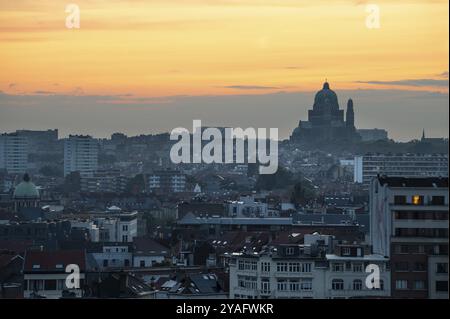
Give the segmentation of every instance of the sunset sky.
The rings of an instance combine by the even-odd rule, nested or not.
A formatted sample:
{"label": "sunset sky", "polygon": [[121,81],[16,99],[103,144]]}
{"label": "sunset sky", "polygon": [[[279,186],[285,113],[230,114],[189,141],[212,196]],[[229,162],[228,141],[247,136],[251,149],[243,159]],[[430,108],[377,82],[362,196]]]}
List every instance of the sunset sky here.
{"label": "sunset sky", "polygon": [[[448,98],[448,0],[349,1],[311,0],[77,0],[70,1],[52,0],[0,0],[0,93],[10,96],[38,95],[83,96],[114,96],[107,104],[126,104],[167,103],[171,96],[208,96],[269,94],[279,92],[310,92],[319,89],[326,78],[335,90],[383,89],[421,91],[444,94]],[[81,29],[67,29],[65,25],[65,5],[72,2],[76,3],[81,9]],[[380,29],[368,29],[365,22],[368,14],[365,10],[367,2],[379,5],[381,12]],[[0,113],[5,105],[0,97]]]}

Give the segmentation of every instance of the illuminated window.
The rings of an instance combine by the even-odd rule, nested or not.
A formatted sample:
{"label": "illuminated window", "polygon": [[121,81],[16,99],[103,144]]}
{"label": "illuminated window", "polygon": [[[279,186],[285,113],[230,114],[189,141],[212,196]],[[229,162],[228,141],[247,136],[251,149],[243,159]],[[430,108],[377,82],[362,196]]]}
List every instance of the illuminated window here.
{"label": "illuminated window", "polygon": [[412,197],[412,204],[415,205],[422,205],[423,203],[423,196],[415,195],[413,196]]}

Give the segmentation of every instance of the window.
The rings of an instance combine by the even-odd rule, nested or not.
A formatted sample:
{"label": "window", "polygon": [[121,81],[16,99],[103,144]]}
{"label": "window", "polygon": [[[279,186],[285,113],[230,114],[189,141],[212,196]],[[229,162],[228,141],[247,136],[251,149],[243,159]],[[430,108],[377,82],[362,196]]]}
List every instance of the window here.
{"label": "window", "polygon": [[130,262],[129,259],[125,259],[124,261],[124,265],[125,267],[129,267],[130,266]]}
{"label": "window", "polygon": [[300,286],[301,290],[308,290],[306,291],[312,290],[312,278],[304,278],[301,280],[301,284]]}
{"label": "window", "polygon": [[421,280],[416,280],[414,283],[414,289],[417,290],[421,290],[425,289],[425,281]]}
{"label": "window", "polygon": [[103,261],[103,267],[108,267],[108,261],[109,260],[105,259]]}
{"label": "window", "polygon": [[418,271],[422,272],[427,270],[427,265],[425,263],[417,262],[414,265],[414,271]]}
{"label": "window", "polygon": [[411,199],[413,205],[423,205],[424,201],[424,200],[423,196],[417,195],[413,195]]}
{"label": "window", "polygon": [[277,287],[278,291],[286,291],[287,289],[287,281],[285,280],[278,280],[277,283]]}
{"label": "window", "polygon": [[400,248],[400,253],[405,254],[409,253],[409,246],[407,245],[401,245]]}
{"label": "window", "polygon": [[362,280],[356,279],[358,280],[354,280],[353,283],[353,290],[362,290]]}
{"label": "window", "polygon": [[311,263],[302,263],[302,267],[301,272],[306,273],[312,272],[311,271]]}
{"label": "window", "polygon": [[363,270],[363,265],[360,263],[354,263],[353,266],[353,272],[362,272]]}
{"label": "window", "polygon": [[261,284],[261,292],[264,293],[270,293],[270,284],[269,279],[262,279]]}
{"label": "window", "polygon": [[270,262],[262,262],[261,265],[261,271],[264,272],[270,272]]}
{"label": "window", "polygon": [[300,287],[299,281],[290,281],[289,283],[290,291],[299,291]]}
{"label": "window", "polygon": [[122,238],[122,242],[128,242],[128,236],[127,235],[123,235]]}
{"label": "window", "polygon": [[443,274],[447,274],[448,272],[448,263],[437,263],[436,266],[436,273]]}
{"label": "window", "polygon": [[44,285],[44,290],[56,290],[57,286],[57,284],[56,280],[45,280]]}
{"label": "window", "polygon": [[443,196],[432,196],[431,204],[434,205],[445,205],[445,197]]}
{"label": "window", "polygon": [[289,272],[293,273],[298,272],[300,272],[300,263],[289,263]]}
{"label": "window", "polygon": [[344,270],[344,264],[342,263],[333,263],[333,267],[332,265],[333,268],[332,268],[334,272],[343,272]]}
{"label": "window", "polygon": [[277,263],[277,272],[287,272],[288,270],[288,264],[286,263]]}
{"label": "window", "polygon": [[344,281],[341,279],[333,279],[332,282],[332,290],[344,290]]}
{"label": "window", "polygon": [[141,269],[143,267],[145,267],[145,260],[140,260],[140,265]]}
{"label": "window", "polygon": [[448,292],[448,281],[436,281],[436,292]]}
{"label": "window", "polygon": [[399,195],[395,195],[397,196],[394,196],[394,204],[397,205],[402,205],[406,204],[406,196]]}
{"label": "window", "polygon": [[[56,285],[57,283],[57,290],[62,290],[66,289],[66,283],[64,279],[58,279]],[[80,285],[81,287],[81,282]]]}
{"label": "window", "polygon": [[408,262],[398,262],[396,263],[395,264],[395,270],[398,271],[409,271],[409,266]]}
{"label": "window", "polygon": [[123,231],[128,231],[128,225],[123,225]]}
{"label": "window", "polygon": [[351,255],[351,251],[350,247],[343,247],[342,251],[342,255],[345,256],[349,256]]}
{"label": "window", "polygon": [[396,280],[395,285],[396,289],[406,289],[408,288],[408,284],[407,280]]}
{"label": "window", "polygon": [[238,276],[238,285],[239,287],[251,290],[256,290],[257,288],[257,284],[256,277],[244,276]]}
{"label": "window", "polygon": [[290,247],[286,248],[286,255],[294,255],[294,249],[293,247]]}

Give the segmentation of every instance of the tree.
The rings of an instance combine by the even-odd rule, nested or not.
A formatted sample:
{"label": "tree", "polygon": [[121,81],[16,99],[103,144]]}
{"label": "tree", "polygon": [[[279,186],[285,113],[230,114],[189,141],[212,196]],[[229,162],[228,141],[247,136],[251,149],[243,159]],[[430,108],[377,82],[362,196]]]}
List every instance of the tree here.
{"label": "tree", "polygon": [[297,205],[303,206],[315,199],[316,195],[316,193],[313,185],[309,181],[305,179],[302,179],[296,183],[293,188],[293,190],[291,194],[291,202]]}
{"label": "tree", "polygon": [[256,185],[257,190],[271,190],[276,189],[285,188],[293,184],[293,174],[288,170],[280,166],[275,174],[269,174],[259,175],[257,180]]}

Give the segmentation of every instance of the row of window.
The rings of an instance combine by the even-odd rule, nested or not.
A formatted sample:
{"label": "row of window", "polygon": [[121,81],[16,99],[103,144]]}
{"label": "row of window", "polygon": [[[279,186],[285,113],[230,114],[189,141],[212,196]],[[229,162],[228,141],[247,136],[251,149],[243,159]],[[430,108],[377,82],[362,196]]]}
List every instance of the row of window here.
{"label": "row of window", "polygon": [[[426,282],[423,280],[416,280],[412,281],[412,280],[401,279],[395,281],[395,288],[398,290],[405,290],[409,289],[418,290],[425,290],[426,288]],[[448,281],[436,281],[435,284],[435,288],[436,292],[448,292]]]}
{"label": "row of window", "polygon": [[312,279],[309,278],[305,278],[301,280],[283,280],[281,279],[277,281],[277,290],[280,291],[293,291],[291,292],[300,291],[311,291],[312,289]]}
{"label": "row of window", "polygon": [[[333,279],[332,282],[332,290],[344,290],[344,280],[342,279]],[[352,283],[352,289],[355,290],[362,290],[363,288],[363,281],[359,279],[355,279]],[[380,283],[380,287],[379,290],[384,290],[384,284],[383,280],[380,280],[379,285]]]}
{"label": "row of window", "polygon": [[448,211],[446,212],[434,211],[396,211],[395,214],[395,219],[398,220],[448,220]]}
{"label": "row of window", "polygon": [[395,236],[400,237],[420,237],[441,238],[448,238],[448,229],[446,228],[396,228],[395,231]]}
{"label": "row of window", "polygon": [[[35,291],[40,291],[45,290],[49,291],[62,290],[67,289],[65,283],[65,279],[57,279],[59,280],[53,279],[55,280],[25,280],[24,283],[24,290]],[[83,285],[83,279],[81,279],[80,282],[80,287],[84,286]]]}
{"label": "row of window", "polygon": [[[399,290],[405,290],[409,289],[418,290],[425,290],[426,288],[426,282],[422,280],[418,280],[410,281],[402,279],[403,280],[396,280],[395,283],[395,288]],[[448,281],[436,281],[435,284],[435,291],[438,292],[448,292]]]}
{"label": "row of window", "polygon": [[[302,273],[307,273],[311,272],[312,267],[312,263],[290,262],[278,262],[276,265],[276,271],[279,272]],[[257,271],[258,265],[256,261],[248,261],[238,260],[238,269],[241,270],[253,271]],[[271,272],[271,262],[261,262],[261,272]]]}
{"label": "row of window", "polygon": [[297,273],[301,272],[302,273],[307,273],[311,272],[311,263],[290,262],[278,262],[276,268],[277,266],[277,272],[282,272]]}
{"label": "row of window", "polygon": [[345,262],[347,263],[341,262],[334,262],[336,263],[332,263],[332,267],[331,268],[333,272],[343,272],[347,270],[347,271],[358,272],[363,272],[365,267],[363,263],[355,263]]}
{"label": "row of window", "polygon": [[407,244],[409,245],[401,244],[397,244],[393,246],[393,250],[395,254],[425,254],[423,253],[430,255],[448,255],[448,245],[446,244],[435,244],[423,245]]}
{"label": "row of window", "polygon": [[[394,198],[394,204],[397,205],[404,205],[408,204],[417,205],[425,205],[425,201],[424,196],[420,195],[414,195],[410,197],[410,201],[408,203],[408,199],[407,196],[403,195],[395,195]],[[445,196],[432,196],[428,201],[427,205],[445,205]]]}
{"label": "row of window", "polygon": [[[393,270],[398,271],[427,271],[427,267],[428,268],[426,263],[417,262],[413,263],[410,263],[406,261],[401,261],[403,262],[396,262],[394,265],[395,269]],[[434,272],[438,274],[448,274],[448,263],[436,263],[435,266]]]}

